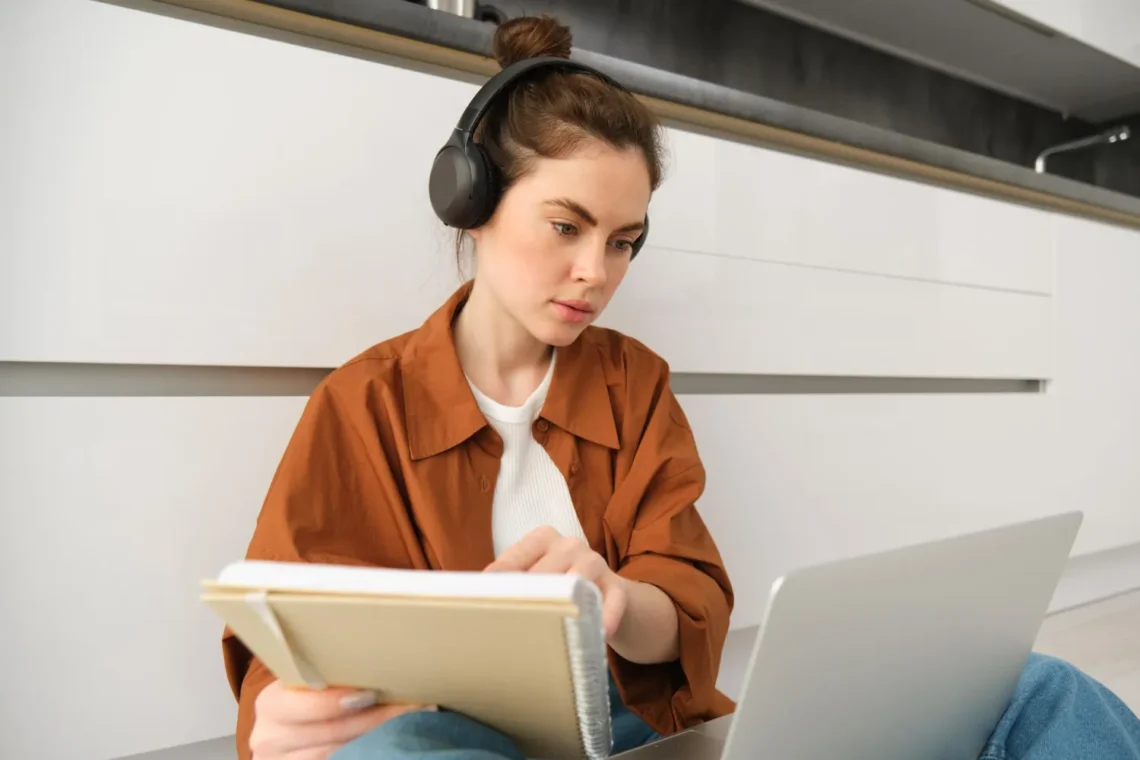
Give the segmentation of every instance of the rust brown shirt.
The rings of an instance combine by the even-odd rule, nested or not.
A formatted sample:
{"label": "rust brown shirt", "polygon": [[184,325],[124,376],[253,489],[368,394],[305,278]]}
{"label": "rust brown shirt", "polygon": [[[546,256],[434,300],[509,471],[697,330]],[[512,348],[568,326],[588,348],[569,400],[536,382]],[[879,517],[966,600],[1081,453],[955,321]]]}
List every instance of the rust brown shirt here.
{"label": "rust brown shirt", "polygon": [[[465,285],[419,329],[373,347],[330,374],[312,394],[269,488],[248,552],[248,558],[418,569],[481,570],[494,559],[491,526],[492,500],[503,444],[478,408],[460,365],[453,341],[452,322],[471,290]],[[592,327],[559,352],[549,393],[532,431],[565,478],[588,542],[622,577],[659,586],[675,603],[679,617],[680,655],[678,662],[638,666],[610,652],[610,665],[624,702],[659,732],[668,734],[730,712],[733,704],[714,685],[734,599],[719,552],[694,505],[703,491],[705,475],[687,419],[670,389],[667,363],[642,345],[614,331]],[[227,630],[222,644],[230,683],[239,698],[238,750],[246,760],[255,697],[274,677]]]}

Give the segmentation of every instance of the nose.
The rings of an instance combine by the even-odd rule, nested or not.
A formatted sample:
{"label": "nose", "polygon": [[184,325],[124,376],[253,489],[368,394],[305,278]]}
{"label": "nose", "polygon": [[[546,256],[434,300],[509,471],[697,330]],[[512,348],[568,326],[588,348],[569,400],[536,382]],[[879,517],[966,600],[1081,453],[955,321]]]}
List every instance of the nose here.
{"label": "nose", "polygon": [[599,288],[605,285],[607,277],[605,264],[607,251],[607,242],[603,240],[599,242],[584,239],[582,245],[578,246],[574,257],[572,276],[575,281],[580,282],[592,288]]}

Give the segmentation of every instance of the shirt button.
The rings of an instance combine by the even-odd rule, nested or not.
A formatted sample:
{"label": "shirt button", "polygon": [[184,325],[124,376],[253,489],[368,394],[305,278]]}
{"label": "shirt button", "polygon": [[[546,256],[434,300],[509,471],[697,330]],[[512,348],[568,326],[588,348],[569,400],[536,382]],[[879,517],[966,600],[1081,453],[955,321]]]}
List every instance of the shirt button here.
{"label": "shirt button", "polygon": [[539,419],[536,424],[536,428],[541,432],[546,432],[549,428],[549,423],[543,419]]}
{"label": "shirt button", "polygon": [[481,491],[485,493],[490,490],[490,483],[488,479],[484,475],[480,480],[480,485]]}

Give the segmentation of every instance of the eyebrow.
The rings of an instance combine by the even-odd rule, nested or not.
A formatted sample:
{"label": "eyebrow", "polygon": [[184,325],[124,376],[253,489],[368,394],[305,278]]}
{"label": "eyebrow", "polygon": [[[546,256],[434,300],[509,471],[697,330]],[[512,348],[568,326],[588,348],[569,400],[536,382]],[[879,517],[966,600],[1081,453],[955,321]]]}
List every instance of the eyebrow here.
{"label": "eyebrow", "polygon": [[[547,204],[561,207],[576,215],[589,225],[594,227],[598,226],[598,222],[595,216],[580,204],[572,200],[565,198],[560,198],[547,201]],[[644,221],[639,221],[624,225],[614,232],[631,232],[643,230],[645,226]]]}

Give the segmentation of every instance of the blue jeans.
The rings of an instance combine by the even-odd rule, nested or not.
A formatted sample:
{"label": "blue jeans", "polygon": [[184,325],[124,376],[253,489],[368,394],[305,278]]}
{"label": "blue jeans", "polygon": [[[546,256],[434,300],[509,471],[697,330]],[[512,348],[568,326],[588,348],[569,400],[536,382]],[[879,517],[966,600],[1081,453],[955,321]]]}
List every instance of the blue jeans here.
{"label": "blue jeans", "polygon": [[[1025,668],[1009,706],[999,722],[980,760],[1066,760],[1089,757],[1098,760],[1140,760],[1140,719],[1109,690],[1067,663],[1034,653]],[[339,749],[331,760],[527,760],[508,738],[482,724],[453,712],[404,714]],[[615,754],[661,738],[622,704],[611,681],[610,695]]]}
{"label": "blue jeans", "polygon": [[1009,706],[997,726],[980,760],[1060,760],[1064,758],[1094,758],[1098,760],[1140,760],[1140,719],[1112,692],[1068,663],[1033,653],[1021,677]]}

